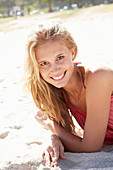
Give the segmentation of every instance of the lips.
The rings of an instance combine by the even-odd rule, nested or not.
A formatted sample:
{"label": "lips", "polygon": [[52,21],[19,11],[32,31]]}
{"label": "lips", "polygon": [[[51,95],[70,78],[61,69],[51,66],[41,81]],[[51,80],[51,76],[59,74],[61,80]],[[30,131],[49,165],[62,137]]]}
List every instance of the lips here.
{"label": "lips", "polygon": [[66,73],[66,70],[64,73],[59,76],[55,77],[51,77],[52,79],[56,81],[61,80],[63,79]]}

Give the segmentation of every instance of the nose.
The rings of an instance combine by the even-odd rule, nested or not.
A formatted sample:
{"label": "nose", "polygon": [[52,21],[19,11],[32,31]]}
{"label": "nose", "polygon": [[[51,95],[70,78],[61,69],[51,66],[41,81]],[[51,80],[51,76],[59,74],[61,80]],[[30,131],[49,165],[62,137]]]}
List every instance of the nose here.
{"label": "nose", "polygon": [[54,72],[54,73],[59,71],[60,69],[58,64],[57,63],[53,63],[51,66],[51,71]]}

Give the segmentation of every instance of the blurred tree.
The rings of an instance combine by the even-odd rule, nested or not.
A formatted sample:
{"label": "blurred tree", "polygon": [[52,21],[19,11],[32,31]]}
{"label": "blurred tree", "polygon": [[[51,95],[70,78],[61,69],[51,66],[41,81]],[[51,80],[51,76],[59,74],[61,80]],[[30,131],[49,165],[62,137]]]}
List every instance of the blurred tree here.
{"label": "blurred tree", "polygon": [[96,5],[95,0],[91,0],[91,3],[94,5]]}
{"label": "blurred tree", "polygon": [[[52,4],[55,0],[41,0],[41,2],[45,3],[48,6],[48,12],[52,12]],[[40,1],[40,0],[39,0]]]}
{"label": "blurred tree", "polygon": [[5,16],[5,12],[6,12],[4,8],[0,8],[0,13],[4,16]]}
{"label": "blurred tree", "polygon": [[113,3],[113,0],[108,0],[108,3]]}
{"label": "blurred tree", "polygon": [[[9,12],[10,9],[14,6],[15,6],[15,0],[0,0],[0,10],[3,14],[4,15]],[[3,13],[3,11],[4,11],[4,12]]]}
{"label": "blurred tree", "polygon": [[[31,10],[39,8],[43,8],[48,7],[48,11],[51,12],[53,8],[54,6],[55,8],[55,5],[61,8],[66,5],[67,6],[69,7],[67,8],[71,8],[71,4],[77,4],[78,8],[85,6],[88,6],[90,4],[95,5],[100,4],[105,2],[105,1],[109,3],[113,3],[113,0],[0,0],[0,12],[2,13],[6,13],[14,6],[19,6],[23,9],[25,9],[28,14],[30,11]],[[3,12],[4,11],[6,12]]]}
{"label": "blurred tree", "polygon": [[69,6],[69,8],[73,8],[70,6],[76,1],[74,0],[67,0],[67,2]]}
{"label": "blurred tree", "polygon": [[82,3],[82,0],[75,0],[76,5],[77,3],[78,8],[80,8]]}
{"label": "blurred tree", "polygon": [[0,8],[9,8],[15,5],[15,0],[0,0]]}
{"label": "blurred tree", "polygon": [[26,5],[24,9],[25,9],[25,12],[29,15],[31,11],[31,6],[30,5]]}

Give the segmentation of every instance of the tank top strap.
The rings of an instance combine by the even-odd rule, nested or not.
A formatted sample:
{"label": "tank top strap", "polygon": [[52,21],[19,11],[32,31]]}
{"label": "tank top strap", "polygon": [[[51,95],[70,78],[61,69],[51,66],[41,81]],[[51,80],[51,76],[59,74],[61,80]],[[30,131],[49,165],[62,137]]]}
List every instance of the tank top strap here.
{"label": "tank top strap", "polygon": [[84,83],[84,78],[81,68],[79,66],[81,80],[85,89],[86,89],[86,87]]}
{"label": "tank top strap", "polygon": [[84,88],[86,89],[86,87],[84,83],[84,77],[81,69],[78,65],[83,63],[79,62],[75,62],[74,64],[78,66],[80,73],[80,77]]}

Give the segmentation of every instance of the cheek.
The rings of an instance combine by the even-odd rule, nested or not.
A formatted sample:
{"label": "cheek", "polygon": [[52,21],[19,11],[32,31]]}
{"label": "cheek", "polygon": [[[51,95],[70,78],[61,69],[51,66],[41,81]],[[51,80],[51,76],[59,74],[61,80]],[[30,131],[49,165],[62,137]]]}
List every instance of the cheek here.
{"label": "cheek", "polygon": [[48,75],[48,70],[46,69],[40,69],[40,73],[43,78],[45,79]]}
{"label": "cheek", "polygon": [[65,67],[69,68],[73,66],[73,62],[72,59],[68,58],[70,59],[66,60],[65,65]]}

